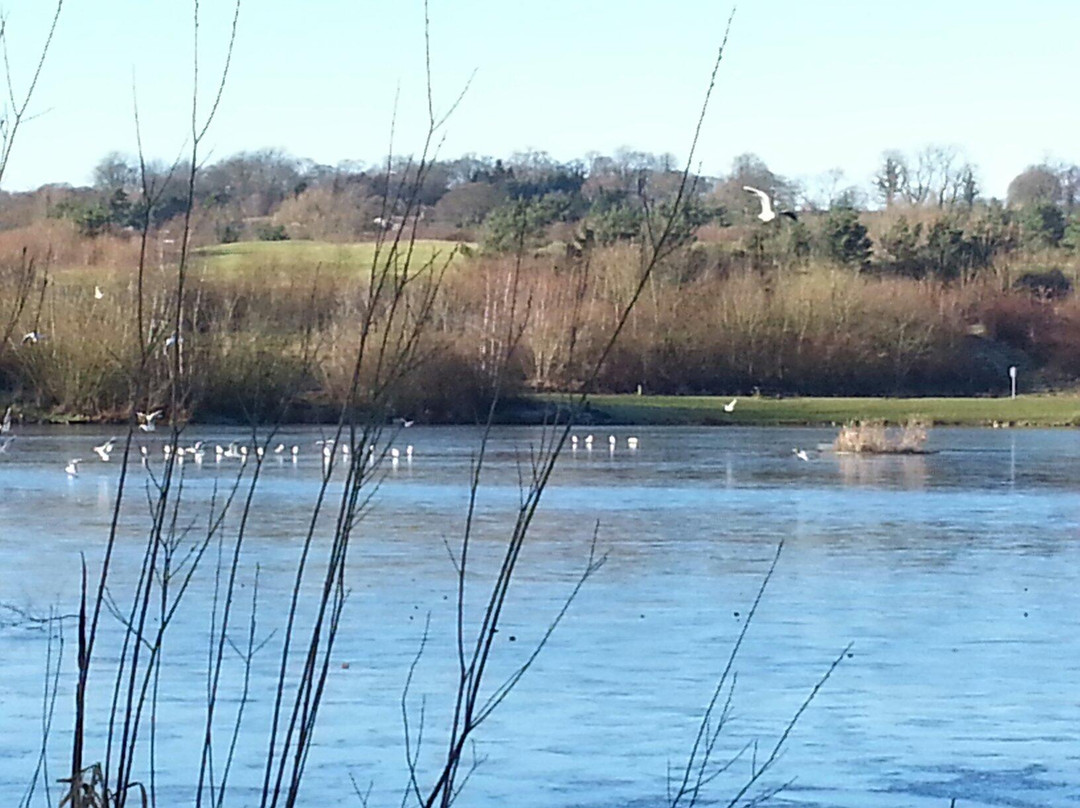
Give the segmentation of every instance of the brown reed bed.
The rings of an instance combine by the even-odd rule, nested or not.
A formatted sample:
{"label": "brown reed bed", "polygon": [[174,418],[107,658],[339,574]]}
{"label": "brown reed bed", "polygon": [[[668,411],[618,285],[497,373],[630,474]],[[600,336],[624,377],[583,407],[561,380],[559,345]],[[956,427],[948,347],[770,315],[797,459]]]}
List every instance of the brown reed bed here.
{"label": "brown reed bed", "polygon": [[[818,264],[774,272],[689,273],[690,250],[667,257],[632,312],[598,379],[597,391],[671,394],[751,393],[811,395],[968,395],[1000,392],[1008,365],[1021,364],[1027,383],[1059,387],[1080,374],[1080,304],[1072,300],[1039,301],[988,280],[956,286],[907,279],[866,276]],[[134,243],[118,235],[80,238],[61,222],[0,236],[0,330],[12,335],[0,349],[0,395],[44,417],[106,419],[123,410],[142,349],[150,353],[148,390],[163,390],[170,361],[164,349],[175,307],[170,292],[176,268],[168,255],[153,256],[144,274],[142,335],[133,316],[139,291],[129,255]],[[315,421],[341,403],[351,372],[351,354],[372,288],[362,261],[320,269],[296,242],[277,253],[273,244],[252,252],[242,272],[197,260],[188,275],[182,326],[185,418],[232,419],[266,411],[283,396],[294,400],[294,419]],[[637,258],[626,246],[598,249],[585,265],[554,257],[455,256],[431,304],[415,375],[394,406],[425,421],[473,421],[489,399],[492,364],[514,321],[517,334],[503,392],[573,389],[617,325],[617,315],[632,292]],[[420,301],[424,275],[439,272],[433,264],[402,295],[406,309]],[[47,337],[36,345],[22,345],[19,338],[33,330]],[[21,267],[33,259],[37,272],[28,288]],[[22,287],[25,304],[18,312],[3,302],[18,298]],[[378,311],[369,324],[377,331],[386,314]]]}
{"label": "brown reed bed", "polygon": [[844,424],[833,443],[833,450],[838,453],[851,454],[886,454],[897,455],[926,454],[925,444],[928,438],[928,427],[925,421],[918,419],[911,419],[899,427],[890,428],[882,421],[862,421]]}

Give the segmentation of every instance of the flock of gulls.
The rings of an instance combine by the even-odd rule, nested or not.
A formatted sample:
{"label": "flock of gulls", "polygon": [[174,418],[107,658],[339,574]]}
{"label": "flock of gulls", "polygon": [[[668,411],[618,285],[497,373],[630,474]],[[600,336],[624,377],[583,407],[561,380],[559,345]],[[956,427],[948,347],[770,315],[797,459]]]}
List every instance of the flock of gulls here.
{"label": "flock of gulls", "polygon": [[[175,451],[176,459],[180,464],[189,459],[200,466],[210,457],[216,463],[235,459],[245,464],[251,456],[262,460],[268,454],[283,462],[287,459],[296,464],[302,451],[299,444],[287,445],[281,442],[268,451],[268,447],[260,446],[250,447],[234,440],[226,446],[217,443],[211,449],[204,440],[198,440],[189,446],[175,446],[166,442],[161,448],[161,453],[167,460]],[[348,443],[327,438],[315,441],[324,463],[329,463],[337,452],[346,459],[353,451]],[[0,454],[6,454],[16,437],[12,432],[12,409],[9,405],[0,424]],[[164,414],[161,409],[149,413],[137,412],[138,430],[149,433],[157,431],[157,420]],[[114,436],[92,447],[92,451],[101,462],[109,462],[120,438]],[[409,444],[404,449],[390,448],[387,454],[395,468],[402,459],[411,466],[415,451],[413,444]],[[67,461],[64,470],[70,477],[78,477],[80,464],[85,461],[78,456]],[[367,464],[372,467],[377,459],[376,445],[368,445],[367,450]],[[142,465],[147,465],[152,452],[146,445],[139,445]],[[403,427],[412,426],[413,420],[398,419],[395,423]]]}
{"label": "flock of gulls", "polygon": [[[201,466],[210,456],[216,465],[227,460],[238,460],[245,464],[252,455],[261,461],[267,453],[268,447],[260,446],[250,447],[234,440],[226,446],[215,444],[212,449],[201,439],[188,446],[177,446],[167,443],[161,447],[162,455],[167,459],[175,452],[177,461],[182,463],[189,459]],[[347,442],[339,442],[330,437],[314,441],[314,446],[318,447],[324,464],[328,464],[337,452],[346,459],[355,451]],[[12,409],[9,405],[0,424],[0,454],[5,454],[15,439],[12,433]],[[300,445],[279,442],[269,453],[283,463],[287,459],[296,465],[301,452]],[[148,433],[157,431],[157,422],[164,412],[159,409],[148,413],[137,412],[138,430]],[[569,440],[571,452],[576,453],[581,449],[588,453],[594,450],[597,438],[592,434],[580,435],[572,434]],[[415,451],[411,443],[402,450],[392,446],[386,453],[394,469],[402,459],[411,467]],[[102,462],[109,462],[119,438],[114,436],[92,447],[92,452]],[[63,470],[71,477],[77,477],[83,458],[70,458]],[[366,447],[367,465],[374,466],[378,456],[376,446],[371,444]],[[806,463],[811,459],[807,451],[796,447],[792,449],[794,457]],[[626,447],[633,453],[640,447],[638,436],[627,436]],[[617,451],[618,439],[614,434],[607,437],[608,452],[613,455]],[[150,459],[150,450],[144,445],[139,445],[142,465],[146,465]],[[738,402],[736,397],[722,407],[727,412],[733,412]],[[393,422],[400,427],[411,427],[414,421],[400,418]]]}
{"label": "flock of gulls", "polygon": [[[287,445],[279,442],[272,450],[262,446],[251,447],[234,440],[227,445],[215,444],[212,448],[203,440],[197,440],[189,446],[176,446],[175,451],[176,460],[181,464],[189,460],[200,466],[210,458],[217,464],[229,460],[238,460],[244,465],[252,456],[260,460],[270,455],[282,462],[288,460],[293,464],[297,463],[301,452],[300,444]],[[320,454],[324,463],[330,463],[336,452],[346,459],[352,454],[347,442],[338,443],[331,439],[319,439],[313,444],[321,449]],[[411,464],[414,456],[414,447],[410,443],[403,451],[392,447],[387,454],[395,468],[402,458],[407,464]],[[119,438],[111,437],[102,444],[92,447],[94,454],[103,462],[108,462]],[[72,458],[64,468],[68,476],[77,476],[82,458]],[[368,445],[367,450],[367,462],[370,467],[375,464],[377,454],[375,445]],[[151,451],[144,445],[139,447],[142,465],[146,465],[150,461]],[[167,443],[161,446],[162,455],[166,460],[175,453],[172,444]]]}

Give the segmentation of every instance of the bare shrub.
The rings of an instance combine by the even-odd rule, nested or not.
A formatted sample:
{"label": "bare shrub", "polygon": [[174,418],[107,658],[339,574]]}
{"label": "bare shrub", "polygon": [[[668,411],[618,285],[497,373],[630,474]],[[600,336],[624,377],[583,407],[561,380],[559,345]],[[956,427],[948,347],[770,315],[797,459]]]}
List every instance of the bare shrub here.
{"label": "bare shrub", "polygon": [[842,453],[889,454],[910,454],[921,453],[928,437],[928,428],[926,423],[919,419],[911,419],[897,429],[889,429],[884,421],[876,420],[853,422],[843,426],[833,443],[834,451]]}

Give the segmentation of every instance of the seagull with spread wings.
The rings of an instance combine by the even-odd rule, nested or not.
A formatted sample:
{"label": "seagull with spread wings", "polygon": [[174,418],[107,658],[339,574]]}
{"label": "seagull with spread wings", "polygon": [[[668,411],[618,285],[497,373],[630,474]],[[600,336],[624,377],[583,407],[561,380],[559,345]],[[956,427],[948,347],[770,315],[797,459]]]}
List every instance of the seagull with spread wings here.
{"label": "seagull with spread wings", "polygon": [[110,455],[113,450],[115,444],[116,438],[114,437],[97,446],[92,447],[95,454],[99,457],[101,461],[106,462],[110,461]]}
{"label": "seagull with spread wings", "polygon": [[149,413],[137,412],[139,424],[139,429],[145,432],[151,432],[156,431],[156,426],[155,421],[163,414],[163,410],[159,409]]}
{"label": "seagull with spread wings", "polygon": [[769,222],[777,218],[777,216],[785,216],[797,222],[797,215],[792,211],[787,210],[779,211],[775,208],[773,200],[767,192],[761,190],[751,186],[743,186],[743,190],[751,193],[755,195],[759,198],[761,205],[761,210],[757,217],[763,222]]}

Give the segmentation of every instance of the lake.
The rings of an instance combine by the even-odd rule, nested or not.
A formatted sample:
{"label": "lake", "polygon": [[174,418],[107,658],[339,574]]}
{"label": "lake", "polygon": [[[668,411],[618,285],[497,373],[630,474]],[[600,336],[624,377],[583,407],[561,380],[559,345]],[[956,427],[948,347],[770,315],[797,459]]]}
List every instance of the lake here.
{"label": "lake", "polygon": [[[462,806],[539,808],[664,806],[669,773],[684,764],[700,719],[780,541],[784,549],[734,666],[738,678],[715,759],[741,758],[709,785],[702,801],[727,801],[762,761],[833,660],[852,647],[802,715],[762,787],[788,786],[768,804],[857,808],[977,807],[1075,805],[1080,794],[1080,496],[1076,488],[1080,435],[1075,431],[934,429],[924,456],[858,457],[811,451],[835,435],[829,429],[671,428],[598,429],[591,451],[581,441],[561,458],[524,550],[496,642],[489,683],[493,689],[528,657],[582,574],[594,534],[607,562],[588,580],[531,670],[475,737],[478,764],[460,798]],[[405,704],[414,740],[424,711],[419,780],[429,783],[451,710],[454,664],[455,553],[463,532],[477,429],[412,427],[393,436],[401,459],[386,463],[351,550],[346,610],[333,656],[301,804],[360,806],[353,783],[376,805],[398,805],[408,783],[402,719],[403,684],[429,627]],[[35,614],[76,612],[81,552],[95,576],[112,516],[120,462],[99,462],[90,449],[109,434],[90,428],[25,428],[0,460],[0,603]],[[290,428],[271,441],[298,445],[299,456],[266,454],[241,555],[234,637],[245,643],[255,567],[259,569],[256,655],[228,804],[250,805],[262,780],[267,718],[293,570],[322,475],[318,430]],[[191,804],[203,730],[208,640],[219,549],[211,542],[166,639],[157,715],[155,787],[161,804]],[[48,632],[0,610],[0,793],[23,795],[38,757]],[[468,571],[469,615],[475,617],[514,515],[538,429],[497,429],[488,451]],[[147,533],[146,468],[133,458],[110,591],[127,608]],[[184,463],[184,506],[176,519],[178,547],[186,547],[205,527],[211,497],[220,498],[241,467],[233,457],[216,461],[211,447],[202,464]],[[100,758],[120,623],[106,614],[93,678],[87,763]],[[51,780],[63,776],[71,723],[76,630],[68,620],[48,768]],[[220,733],[227,738],[242,678],[238,653],[227,657]],[[245,441],[243,431],[191,427],[182,443]],[[165,433],[138,436],[159,471]],[[220,555],[230,553],[240,513],[226,517]],[[84,458],[77,477],[63,471],[73,457]],[[811,449],[808,463],[793,456],[794,447]],[[316,529],[321,538],[333,527],[330,515]],[[40,785],[31,804],[47,804]]]}

